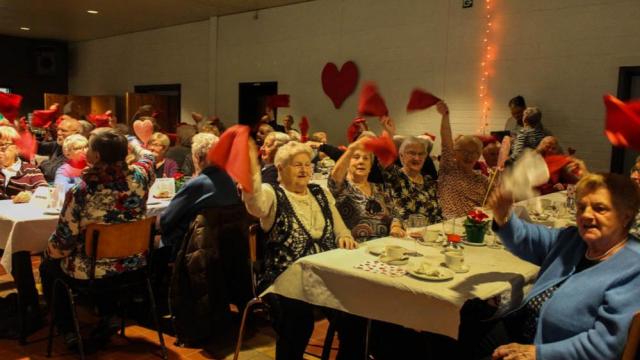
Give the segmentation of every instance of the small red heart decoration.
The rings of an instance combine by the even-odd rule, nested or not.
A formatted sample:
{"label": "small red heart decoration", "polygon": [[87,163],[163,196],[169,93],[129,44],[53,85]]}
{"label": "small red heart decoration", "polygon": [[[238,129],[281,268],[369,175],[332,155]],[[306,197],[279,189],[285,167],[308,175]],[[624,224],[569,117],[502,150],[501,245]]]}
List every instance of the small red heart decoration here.
{"label": "small red heart decoration", "polygon": [[133,124],[133,128],[136,135],[145,145],[151,137],[153,133],[153,123],[149,120],[137,120]]}
{"label": "small red heart decoration", "polygon": [[336,109],[340,108],[343,103],[349,95],[351,95],[356,88],[358,80],[358,69],[353,61],[346,61],[339,71],[335,64],[330,62],[325,65],[323,69],[321,78],[322,82],[322,86],[325,93],[332,101]]}

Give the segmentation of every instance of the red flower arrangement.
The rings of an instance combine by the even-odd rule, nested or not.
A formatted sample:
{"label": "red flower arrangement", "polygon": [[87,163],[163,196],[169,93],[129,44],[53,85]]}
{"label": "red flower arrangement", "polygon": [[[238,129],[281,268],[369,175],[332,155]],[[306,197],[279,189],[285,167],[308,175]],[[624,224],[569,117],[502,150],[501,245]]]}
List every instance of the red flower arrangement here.
{"label": "red flower arrangement", "polygon": [[175,183],[176,192],[180,190],[184,185],[184,184],[186,181],[185,176],[184,174],[180,172],[176,172],[173,176]]}
{"label": "red flower arrangement", "polygon": [[472,226],[481,227],[485,229],[489,226],[490,221],[489,216],[481,210],[473,210],[468,212],[467,216],[464,222],[464,226]]}

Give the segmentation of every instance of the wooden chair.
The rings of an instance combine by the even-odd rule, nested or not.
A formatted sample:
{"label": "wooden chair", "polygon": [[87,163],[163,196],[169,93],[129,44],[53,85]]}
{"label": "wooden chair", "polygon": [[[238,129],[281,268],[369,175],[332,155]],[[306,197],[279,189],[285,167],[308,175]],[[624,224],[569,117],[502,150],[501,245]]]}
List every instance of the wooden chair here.
{"label": "wooden chair", "polygon": [[[249,234],[248,238],[249,244],[249,264],[251,272],[251,286],[253,297],[247,304],[243,312],[240,328],[233,360],[237,360],[241,349],[245,328],[247,318],[250,310],[257,305],[267,306],[263,299],[257,293],[257,275],[261,272],[262,258],[262,249],[258,241],[258,237],[260,232],[259,224],[253,224],[249,226]],[[332,343],[335,333],[334,323],[330,322],[324,342],[322,354],[320,359],[324,360],[329,358],[330,353],[332,349]],[[306,355],[317,357],[317,355],[306,353]]]}
{"label": "wooden chair", "polygon": [[[119,291],[124,288],[137,287],[144,283],[149,297],[151,314],[157,331],[163,359],[167,360],[167,352],[159,322],[159,318],[148,272],[151,252],[153,248],[155,216],[133,222],[114,224],[89,224],[85,232],[85,253],[90,259],[89,279],[86,286],[77,287],[76,291],[94,296],[103,293]],[[114,285],[108,288],[96,286],[95,270],[97,260],[108,258],[113,259],[125,258],[141,253],[146,255],[147,266],[138,270],[127,272],[109,277]],[[67,292],[76,334],[79,340],[78,348],[81,358],[85,359],[84,349],[74,302],[74,294],[70,287],[63,280],[58,279],[54,284],[51,309],[52,313],[48,339],[47,357],[51,356],[55,318],[55,309],[56,293],[60,286]],[[123,315],[120,334],[125,337],[125,320]]]}
{"label": "wooden chair", "polygon": [[640,358],[640,353],[638,350],[640,343],[640,312],[637,312],[634,316],[629,329],[627,340],[622,357],[622,360],[632,360]]}

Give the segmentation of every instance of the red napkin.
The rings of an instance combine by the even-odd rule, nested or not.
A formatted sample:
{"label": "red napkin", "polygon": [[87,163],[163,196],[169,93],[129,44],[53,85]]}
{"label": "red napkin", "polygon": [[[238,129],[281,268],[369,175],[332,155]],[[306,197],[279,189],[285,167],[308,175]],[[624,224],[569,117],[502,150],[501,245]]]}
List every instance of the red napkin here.
{"label": "red napkin", "polygon": [[550,177],[549,182],[553,184],[558,182],[561,174],[561,170],[573,160],[570,156],[563,155],[559,155],[552,155],[544,157],[546,163],[549,171]]}
{"label": "red napkin", "polygon": [[631,101],[626,103],[611,95],[606,95],[603,97],[606,108],[606,123],[605,134],[612,145],[630,148],[640,151],[640,101]]}
{"label": "red napkin", "polygon": [[423,135],[430,138],[432,142],[435,142],[436,138],[436,135],[432,134],[428,132],[425,132]]}
{"label": "red napkin", "polygon": [[378,92],[376,84],[372,82],[367,82],[363,87],[360,94],[358,109],[358,113],[364,116],[381,116],[388,115],[388,110],[384,100]]}
{"label": "red napkin", "polygon": [[62,169],[62,173],[69,178],[78,177],[82,174],[82,171],[86,168],[87,164],[86,158],[86,154],[81,153],[76,156],[68,160],[68,166],[64,166]]}
{"label": "red napkin", "polygon": [[31,133],[27,131],[20,132],[20,138],[15,141],[16,146],[18,147],[22,156],[31,161],[34,157],[37,151],[37,142],[35,138]]}
{"label": "red napkin", "polygon": [[109,123],[112,116],[112,112],[109,110],[103,114],[97,115],[88,115],[88,119],[92,124],[98,128],[101,127],[110,127]]}
{"label": "red napkin", "polygon": [[[49,108],[51,109],[45,110],[37,110],[33,111],[31,123],[32,127],[45,128],[49,127],[51,123],[55,121],[58,114],[58,110],[59,108],[58,104],[55,104]],[[58,121],[55,122],[58,123]]]}
{"label": "red napkin", "polygon": [[0,112],[3,116],[12,121],[17,117],[22,99],[22,96],[17,94],[9,94],[0,92]]}
{"label": "red napkin", "polygon": [[282,107],[289,107],[290,101],[290,96],[286,94],[279,94],[277,95],[273,95],[268,97],[267,102],[267,106],[272,109]]}
{"label": "red napkin", "polygon": [[364,141],[364,148],[368,151],[370,151],[374,153],[382,165],[386,167],[394,163],[398,155],[396,147],[390,135],[385,131],[383,131],[382,135],[378,137],[374,138],[370,138]]}
{"label": "red napkin", "polygon": [[214,164],[223,169],[235,180],[243,187],[244,191],[251,193],[253,191],[251,175],[251,167],[248,142],[249,138],[250,128],[245,125],[236,125],[227,129],[221,136],[217,145],[211,148],[208,154],[208,159]]}
{"label": "red napkin", "polygon": [[364,123],[366,128],[366,119],[362,118],[363,117],[359,117],[354,119],[350,125],[347,130],[347,137],[349,142],[351,143],[357,140],[357,137],[361,134],[362,130],[362,124]]}
{"label": "red napkin", "polygon": [[415,88],[410,95],[410,99],[407,105],[407,111],[409,112],[419,110],[427,109],[432,106],[438,103],[441,99],[428,92],[418,88]]}
{"label": "red napkin", "polygon": [[301,141],[304,142],[308,141],[308,137],[309,123],[307,116],[303,116],[301,120],[299,125],[301,134]]}

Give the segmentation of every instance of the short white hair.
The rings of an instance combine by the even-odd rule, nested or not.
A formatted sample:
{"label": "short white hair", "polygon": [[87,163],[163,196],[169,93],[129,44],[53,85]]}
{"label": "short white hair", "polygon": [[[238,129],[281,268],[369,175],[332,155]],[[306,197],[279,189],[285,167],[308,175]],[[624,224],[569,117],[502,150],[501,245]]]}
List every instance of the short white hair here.
{"label": "short white hair", "polygon": [[67,157],[70,155],[73,147],[79,144],[82,145],[87,145],[88,147],[88,142],[87,138],[82,135],[78,134],[73,134],[64,139],[62,146],[64,156]]}
{"label": "short white hair", "polygon": [[191,151],[193,156],[200,161],[206,157],[208,152],[210,148],[214,146],[218,143],[219,139],[216,135],[209,133],[199,133],[193,136],[192,143]]}
{"label": "short white hair", "polygon": [[415,136],[410,136],[406,138],[402,141],[402,142],[399,149],[399,153],[404,154],[405,150],[407,146],[416,145],[423,146],[424,150],[427,155],[429,154],[431,149],[429,145],[430,145],[430,142]]}
{"label": "short white hair", "polygon": [[276,146],[278,147],[287,143],[291,141],[291,137],[287,134],[282,132],[270,132],[265,138],[265,143],[267,139],[274,138],[275,143],[276,141]]}
{"label": "short white hair", "polygon": [[290,141],[279,148],[274,159],[274,163],[278,169],[288,165],[292,158],[299,154],[303,153],[308,155],[311,160],[313,157],[313,152],[310,146],[296,141]]}

